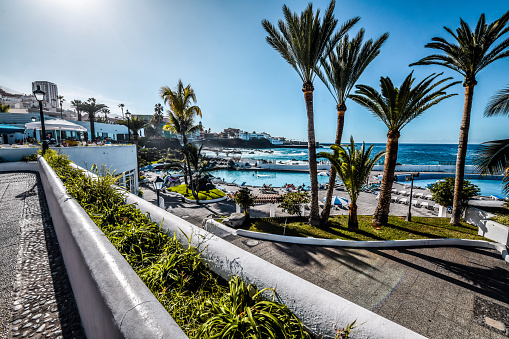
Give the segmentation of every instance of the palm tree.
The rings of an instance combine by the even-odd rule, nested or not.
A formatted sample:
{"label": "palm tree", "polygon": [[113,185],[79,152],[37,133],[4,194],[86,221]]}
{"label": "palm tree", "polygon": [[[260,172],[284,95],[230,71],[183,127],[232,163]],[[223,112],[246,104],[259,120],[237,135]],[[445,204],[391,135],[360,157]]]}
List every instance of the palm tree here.
{"label": "palm tree", "polygon": [[[504,139],[485,142],[481,148],[477,153],[475,159],[475,164],[477,168],[481,173],[486,174],[504,173],[504,184],[503,189],[504,193],[509,195],[509,139]],[[485,110],[484,115],[486,117],[501,115],[507,115],[509,118],[509,86],[494,95],[490,100]]]}
{"label": "palm tree", "polygon": [[61,108],[61,119],[63,119],[63,102],[66,101],[64,98],[65,97],[60,95],[57,97]]}
{"label": "palm tree", "polygon": [[371,145],[366,151],[364,141],[360,150],[356,149],[353,137],[351,137],[349,146],[345,149],[341,146],[337,144],[331,146],[335,153],[320,152],[316,156],[326,158],[331,162],[332,167],[336,170],[343,182],[350,197],[351,201],[349,208],[349,212],[348,229],[354,231],[358,231],[357,208],[357,200],[363,186],[370,175],[372,168],[381,158],[386,151],[381,151],[371,158],[371,153],[374,145]]}
{"label": "palm tree", "polygon": [[121,108],[122,116],[122,120],[123,120],[125,119],[123,109],[125,106],[123,103],[121,103],[117,106],[120,108]]}
{"label": "palm tree", "polygon": [[10,105],[6,105],[0,104],[0,113],[8,113],[10,110]]}
{"label": "palm tree", "polygon": [[282,6],[285,21],[279,19],[278,24],[279,30],[268,21],[263,19],[262,24],[268,35],[266,40],[292,67],[298,74],[303,83],[302,91],[304,92],[308,125],[308,140],[309,166],[311,186],[311,209],[309,219],[311,225],[316,226],[320,224],[318,201],[318,188],[314,123],[313,102],[313,81],[317,73],[320,59],[332,49],[346,32],[358,21],[358,17],[349,20],[334,34],[337,23],[333,13],[336,1],[332,0],[321,22],[319,16],[319,9],[314,13],[311,2],[301,14],[292,13],[286,5]]}
{"label": "palm tree", "polygon": [[100,111],[103,113],[104,113],[104,122],[107,123],[108,123],[108,119],[107,116],[110,112],[111,113],[109,108],[104,108]]}
{"label": "palm tree", "polygon": [[388,129],[385,161],[379,201],[373,217],[373,227],[387,224],[389,211],[392,185],[394,180],[394,173],[397,160],[398,142],[402,128],[427,110],[441,101],[457,94],[446,94],[445,90],[459,82],[447,82],[453,78],[446,78],[434,82],[442,73],[437,75],[433,74],[427,77],[412,88],[414,80],[413,72],[408,75],[399,88],[394,86],[389,77],[381,77],[380,85],[381,93],[366,85],[357,85],[356,94],[350,95],[351,99],[366,108],[385,124]]}
{"label": "palm tree", "polygon": [[88,113],[91,128],[91,132],[89,138],[92,142],[94,140],[95,136],[95,115],[99,112],[104,108],[107,108],[107,106],[103,104],[99,104],[97,103],[95,98],[89,98],[87,101],[81,104],[81,110],[84,112]]}
{"label": "palm tree", "polygon": [[82,121],[81,111],[82,111],[81,105],[84,103],[80,100],[74,100],[70,102],[72,103],[71,104],[75,109],[77,113],[78,117],[78,121]]}
{"label": "palm tree", "polygon": [[[196,95],[189,83],[185,88],[180,78],[174,91],[170,87],[166,86],[161,87],[160,94],[165,104],[169,104],[170,108],[168,114],[171,121],[162,128],[176,134],[181,135],[187,161],[187,167],[190,168],[189,163],[189,157],[187,153],[187,134],[196,131],[198,127],[195,128],[194,121],[194,117],[198,116],[202,117],[201,107],[191,104],[196,103]],[[187,183],[187,176],[184,175],[186,185]]]}
{"label": "palm tree", "polygon": [[[371,39],[363,44],[364,29],[361,29],[357,35],[351,41],[346,34],[338,44],[326,57],[321,59],[321,63],[325,74],[320,73],[318,74],[329,90],[336,102],[337,114],[337,128],[335,144],[340,146],[343,130],[345,113],[347,109],[346,102],[351,90],[366,68],[371,62],[380,53],[380,49],[390,34],[385,33],[375,41]],[[329,186],[325,203],[321,217],[321,224],[325,225],[329,218],[333,193],[335,184],[336,174],[336,169],[332,166],[330,171]],[[337,150],[334,148],[335,156],[338,157]]]}
{"label": "palm tree", "polygon": [[509,31],[506,25],[509,20],[509,11],[488,26],[485,21],[485,14],[481,15],[473,33],[468,24],[460,19],[461,27],[456,30],[456,34],[449,28],[443,27],[453,38],[456,42],[450,42],[440,37],[431,38],[432,42],[425,45],[426,48],[431,48],[444,52],[444,54],[436,54],[430,55],[410,65],[440,65],[460,73],[464,78],[465,95],[462,120],[460,130],[456,167],[454,200],[451,224],[459,226],[461,210],[461,202],[460,195],[463,185],[465,161],[467,148],[470,119],[474,88],[477,84],[476,77],[477,73],[493,62],[509,56],[509,37],[496,46],[492,47],[496,41]]}
{"label": "palm tree", "polygon": [[160,136],[161,132],[161,125],[163,121],[163,114],[164,110],[163,106],[159,103],[156,103],[154,109],[154,114],[151,120],[151,122],[154,127],[156,131],[156,135]]}
{"label": "palm tree", "polygon": [[[139,155],[138,157],[139,150],[138,143],[139,131],[146,127],[149,124],[148,121],[143,118],[133,116],[130,120],[129,124],[130,128],[133,133],[133,143],[134,143],[136,147],[137,161],[137,167],[139,170]],[[126,124],[127,126],[127,121]]]}

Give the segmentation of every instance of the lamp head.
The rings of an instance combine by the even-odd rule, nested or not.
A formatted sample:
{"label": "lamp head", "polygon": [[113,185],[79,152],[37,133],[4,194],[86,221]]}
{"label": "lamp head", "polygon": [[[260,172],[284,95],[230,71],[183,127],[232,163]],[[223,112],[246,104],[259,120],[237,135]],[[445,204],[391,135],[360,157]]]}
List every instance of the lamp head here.
{"label": "lamp head", "polygon": [[130,119],[132,114],[127,110],[126,111],[125,115],[127,119]]}
{"label": "lamp head", "polygon": [[34,122],[36,121],[36,118],[35,117],[31,117],[31,121]]}
{"label": "lamp head", "polygon": [[40,89],[40,85],[37,85],[37,89],[33,91],[33,93],[37,101],[43,101],[44,99],[45,92]]}
{"label": "lamp head", "polygon": [[156,179],[153,183],[154,187],[155,190],[159,190],[163,188],[162,187],[164,182],[158,175]]}

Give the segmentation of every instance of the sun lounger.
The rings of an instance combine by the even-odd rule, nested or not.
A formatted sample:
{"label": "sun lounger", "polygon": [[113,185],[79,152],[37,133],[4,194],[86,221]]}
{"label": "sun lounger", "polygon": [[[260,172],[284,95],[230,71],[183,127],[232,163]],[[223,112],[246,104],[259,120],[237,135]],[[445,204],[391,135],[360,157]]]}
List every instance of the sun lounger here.
{"label": "sun lounger", "polygon": [[416,193],[415,192],[414,197],[419,198],[423,198],[423,193],[419,192],[420,193]]}
{"label": "sun lounger", "polygon": [[403,198],[399,199],[398,203],[408,204],[408,199],[406,198]]}
{"label": "sun lounger", "polygon": [[412,203],[412,205],[416,206],[414,207],[419,207],[421,206],[421,202],[417,200],[414,200]]}
{"label": "sun lounger", "polygon": [[430,200],[432,200],[433,196],[430,194],[427,195],[423,198]]}
{"label": "sun lounger", "polygon": [[429,209],[430,205],[428,204],[430,203],[425,201],[420,203],[421,207],[423,207],[427,209]]}
{"label": "sun lounger", "polygon": [[398,194],[399,193],[397,189],[393,189],[392,188],[391,193],[395,194]]}
{"label": "sun lounger", "polygon": [[433,210],[438,211],[439,211],[439,209],[441,205],[437,203],[436,202],[433,206]]}
{"label": "sun lounger", "polygon": [[391,202],[396,202],[397,204],[398,200],[398,197],[397,196],[393,196],[392,194],[391,198]]}
{"label": "sun lounger", "polygon": [[407,191],[405,190],[401,190],[400,189],[399,194],[403,195],[407,195]]}

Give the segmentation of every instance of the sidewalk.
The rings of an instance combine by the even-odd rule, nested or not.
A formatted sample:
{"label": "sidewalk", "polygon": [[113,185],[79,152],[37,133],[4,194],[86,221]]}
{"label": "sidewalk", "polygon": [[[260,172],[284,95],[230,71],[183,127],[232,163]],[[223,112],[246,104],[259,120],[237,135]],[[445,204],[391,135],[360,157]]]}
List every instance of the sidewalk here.
{"label": "sidewalk", "polygon": [[0,173],[0,338],[16,337],[53,338],[85,338],[71,287],[68,280],[66,271],[41,184],[38,175],[33,173]]}

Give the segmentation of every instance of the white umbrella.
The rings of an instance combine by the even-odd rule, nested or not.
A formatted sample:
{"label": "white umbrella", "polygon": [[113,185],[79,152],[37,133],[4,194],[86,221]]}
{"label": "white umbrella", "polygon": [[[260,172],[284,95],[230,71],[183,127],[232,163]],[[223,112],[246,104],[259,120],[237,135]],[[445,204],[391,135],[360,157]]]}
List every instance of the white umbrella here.
{"label": "white umbrella", "polygon": [[[84,127],[66,120],[58,119],[49,119],[45,121],[45,130],[63,130],[78,131],[82,131],[86,132],[88,130]],[[26,123],[25,126],[28,129],[42,130],[41,121],[34,122]]]}
{"label": "white umbrella", "polygon": [[318,175],[321,176],[328,176],[330,175],[326,172],[319,172]]}

